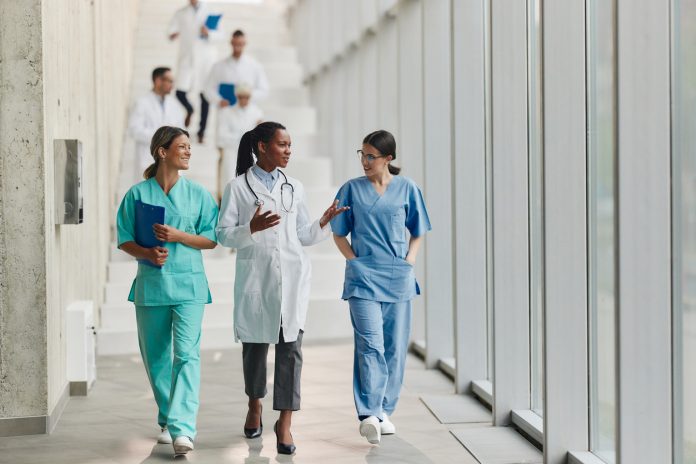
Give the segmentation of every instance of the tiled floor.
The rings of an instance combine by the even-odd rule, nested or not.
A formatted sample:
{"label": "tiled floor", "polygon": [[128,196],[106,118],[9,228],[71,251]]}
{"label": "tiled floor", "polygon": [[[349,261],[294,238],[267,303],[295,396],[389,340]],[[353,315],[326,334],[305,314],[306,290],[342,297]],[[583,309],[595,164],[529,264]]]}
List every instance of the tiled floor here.
{"label": "tiled floor", "polygon": [[[305,365],[302,384],[303,408],[294,418],[293,433],[298,450],[294,457],[278,456],[275,451],[275,439],[272,429],[277,413],[272,412],[271,391],[264,403],[265,430],[262,439],[246,440],[241,433],[246,407],[241,370],[241,350],[211,351],[202,353],[202,379],[199,430],[195,450],[185,460],[198,463],[328,463],[335,464],[364,463],[377,464],[474,463],[478,462],[420,400],[421,395],[444,395],[453,393],[452,383],[439,372],[425,370],[420,360],[410,356],[401,402],[392,419],[398,428],[398,435],[384,437],[381,446],[369,445],[358,433],[351,392],[352,346],[348,343],[305,345]],[[155,421],[156,410],[140,359],[137,355],[99,358],[99,379],[88,397],[71,399],[54,433],[49,436],[31,436],[0,439],[0,463],[47,464],[145,463],[168,462],[172,460],[171,445],[156,445],[154,438],[158,431]]]}

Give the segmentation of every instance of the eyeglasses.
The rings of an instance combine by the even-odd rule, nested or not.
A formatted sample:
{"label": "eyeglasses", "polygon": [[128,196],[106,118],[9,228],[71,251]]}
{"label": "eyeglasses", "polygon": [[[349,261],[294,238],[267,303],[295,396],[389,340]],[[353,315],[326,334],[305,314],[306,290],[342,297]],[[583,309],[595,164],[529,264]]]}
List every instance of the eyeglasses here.
{"label": "eyeglasses", "polygon": [[364,150],[358,149],[357,152],[358,157],[361,162],[366,161],[370,164],[376,159],[379,158],[383,158],[387,156],[388,155],[381,155],[367,154],[362,151]]}

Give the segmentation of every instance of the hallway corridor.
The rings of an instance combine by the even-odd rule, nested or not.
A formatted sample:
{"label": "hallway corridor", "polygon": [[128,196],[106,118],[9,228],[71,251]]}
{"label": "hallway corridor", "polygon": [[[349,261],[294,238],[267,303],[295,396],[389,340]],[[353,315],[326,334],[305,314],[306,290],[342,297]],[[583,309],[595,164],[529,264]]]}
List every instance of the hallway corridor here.
{"label": "hallway corridor", "polygon": [[[184,459],[190,462],[215,464],[232,463],[258,464],[277,462],[343,464],[364,463],[377,464],[478,463],[449,431],[470,428],[490,428],[490,422],[442,425],[420,400],[422,394],[454,397],[452,382],[437,370],[424,370],[422,362],[411,354],[408,361],[406,381],[399,407],[393,418],[398,435],[384,437],[381,446],[370,446],[358,433],[351,393],[352,344],[308,344],[305,348],[305,367],[303,375],[303,409],[294,417],[293,430],[298,450],[294,457],[276,455],[272,426],[277,414],[271,410],[272,381],[269,377],[269,394],[264,402],[264,433],[261,439],[246,440],[241,432],[247,403],[244,397],[240,350],[206,351],[202,353],[201,405],[196,449]],[[99,379],[88,397],[73,398],[68,405],[55,432],[50,435],[0,438],[0,463],[63,464],[116,464],[172,462],[171,445],[156,445],[155,439],[158,432],[154,403],[139,355],[102,356],[98,361]],[[531,456],[539,459],[514,461],[529,463],[542,462],[540,453],[529,445]],[[478,417],[491,417],[483,406],[472,404],[472,411],[479,406]]]}
{"label": "hallway corridor", "polygon": [[[204,301],[201,262],[213,301],[205,307],[201,325],[201,405],[194,451],[182,460],[201,463],[404,464],[696,464],[696,130],[696,0],[0,0],[0,464],[113,464],[170,462],[174,447],[159,444],[155,405],[139,349],[138,320],[128,296],[136,276],[139,305],[177,276],[171,290]],[[143,271],[133,257],[155,254],[125,246],[115,220],[124,195],[141,178],[148,151],[167,159],[157,181],[166,193],[179,173],[217,197],[218,144],[233,168],[238,138],[216,140],[216,125],[240,108],[219,109],[220,84],[257,82],[255,98],[264,120],[282,122],[291,138],[272,139],[285,153],[272,164],[303,185],[264,204],[290,217],[304,201],[313,220],[319,217],[342,191],[353,224],[348,241],[327,239],[292,255],[285,253],[305,231],[290,220],[272,232],[246,221],[263,191],[248,183],[239,196],[244,221],[223,216],[222,229],[235,228],[256,243],[231,241],[199,254],[184,234],[169,235],[171,253],[168,269]],[[375,447],[360,435],[352,393],[354,320],[342,293],[353,280],[368,289],[384,286],[393,295],[365,295],[381,302],[410,300],[413,287],[401,287],[405,260],[411,263],[421,294],[411,302],[410,349],[401,400],[392,418],[398,431]],[[247,441],[242,433],[248,401],[243,389],[242,346],[234,341],[235,325],[251,307],[257,319],[301,321],[286,310],[310,262],[311,286],[296,299],[308,308],[303,343],[302,406],[291,425],[297,455],[277,455],[271,392],[266,396],[263,437]],[[163,99],[169,90],[187,92],[192,106],[190,158],[146,147],[171,105]],[[168,210],[162,222],[185,232],[209,233],[213,214],[204,223],[202,208],[180,209],[177,191],[168,200],[150,183]],[[187,63],[215,55],[220,65],[214,73],[198,62],[200,77],[188,83]],[[251,66],[246,54],[265,68],[269,91],[258,74],[216,72]],[[197,137],[205,106],[199,96],[203,86],[212,104],[204,137]],[[376,187],[365,202],[346,185],[366,181]],[[392,260],[380,265],[380,253],[360,249],[370,235]],[[362,143],[377,131],[389,131],[396,144]],[[138,119],[136,101],[144,95],[153,123]],[[404,177],[416,186],[407,197],[397,198]],[[180,8],[190,19],[169,26]],[[432,229],[417,226],[423,210]],[[371,207],[361,220],[361,202]]]}

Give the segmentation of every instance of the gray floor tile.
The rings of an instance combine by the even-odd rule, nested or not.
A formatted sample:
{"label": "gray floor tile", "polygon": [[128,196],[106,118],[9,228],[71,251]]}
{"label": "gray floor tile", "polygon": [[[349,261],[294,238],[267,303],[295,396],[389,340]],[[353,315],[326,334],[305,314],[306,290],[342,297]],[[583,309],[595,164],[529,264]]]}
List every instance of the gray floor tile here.
{"label": "gray floor tile", "polygon": [[437,418],[442,424],[465,423],[486,423],[491,421],[491,412],[476,399],[468,395],[446,394],[441,394],[435,395],[429,394],[421,396],[422,401]]}
{"label": "gray floor tile", "polygon": [[[397,427],[397,435],[384,437],[381,447],[370,445],[359,434],[352,394],[352,343],[325,345],[312,344],[304,348],[305,360],[302,382],[302,410],[293,416],[293,434],[299,450],[294,457],[277,456],[272,426],[279,413],[272,410],[272,375],[268,380],[269,395],[264,400],[264,433],[262,439],[246,440],[242,432],[247,400],[243,392],[240,350],[202,352],[201,402],[195,451],[181,461],[194,463],[293,464],[313,463],[350,464],[358,463],[381,464],[476,463],[475,459],[420,401],[420,393],[447,393],[452,390],[452,383],[437,372],[425,370],[421,361],[410,355],[400,404],[392,419]],[[132,356],[116,356],[98,358],[98,379],[89,396],[71,399],[54,433],[49,436],[0,438],[0,462],[47,464],[131,464],[173,462],[172,445],[156,445],[154,439],[158,432],[155,405],[140,358]]]}
{"label": "gray floor tile", "polygon": [[512,428],[504,427],[487,427],[459,429],[451,433],[476,457],[481,464],[543,464],[543,454]]}

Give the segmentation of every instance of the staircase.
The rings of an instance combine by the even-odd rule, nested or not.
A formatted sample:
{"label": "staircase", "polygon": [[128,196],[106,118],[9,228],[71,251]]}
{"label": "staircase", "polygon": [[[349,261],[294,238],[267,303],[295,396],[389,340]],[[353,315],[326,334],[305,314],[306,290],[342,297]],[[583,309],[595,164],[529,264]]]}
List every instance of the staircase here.
{"label": "staircase", "polygon": [[[285,124],[292,138],[293,154],[286,172],[302,181],[306,189],[308,205],[313,217],[318,217],[334,198],[337,187],[332,185],[331,159],[319,156],[316,150],[317,113],[309,103],[309,92],[302,84],[302,72],[286,21],[284,3],[280,0],[266,0],[261,2],[207,2],[211,13],[223,13],[222,24],[226,32],[224,39],[217,43],[219,60],[230,54],[229,35],[236,29],[243,29],[248,39],[247,53],[257,58],[265,67],[271,87],[270,97],[260,104],[267,120],[274,120]],[[330,239],[307,250],[313,265],[312,288],[304,341],[351,337],[352,333],[347,304],[341,300],[344,261]],[[101,324],[98,334],[98,351],[100,355],[138,353],[138,348],[134,306],[126,300],[137,268],[136,261],[113,245],[101,313]],[[151,88],[150,73],[155,66],[171,66],[176,73],[177,44],[167,41],[166,30],[169,20],[177,9],[187,4],[186,0],[141,0],[131,91],[132,99],[146,92]],[[206,306],[201,344],[202,349],[230,348],[235,346],[233,335],[233,297],[235,257],[229,249],[219,247],[204,251],[204,262],[213,300],[213,304]],[[218,154],[214,145],[215,109],[211,108],[205,145],[198,144],[193,140],[191,167],[184,175],[202,184],[214,194]],[[126,134],[117,199],[117,205],[134,180],[132,175],[133,143]],[[189,93],[189,99],[196,109],[190,130],[197,127],[198,101],[197,94]]]}

